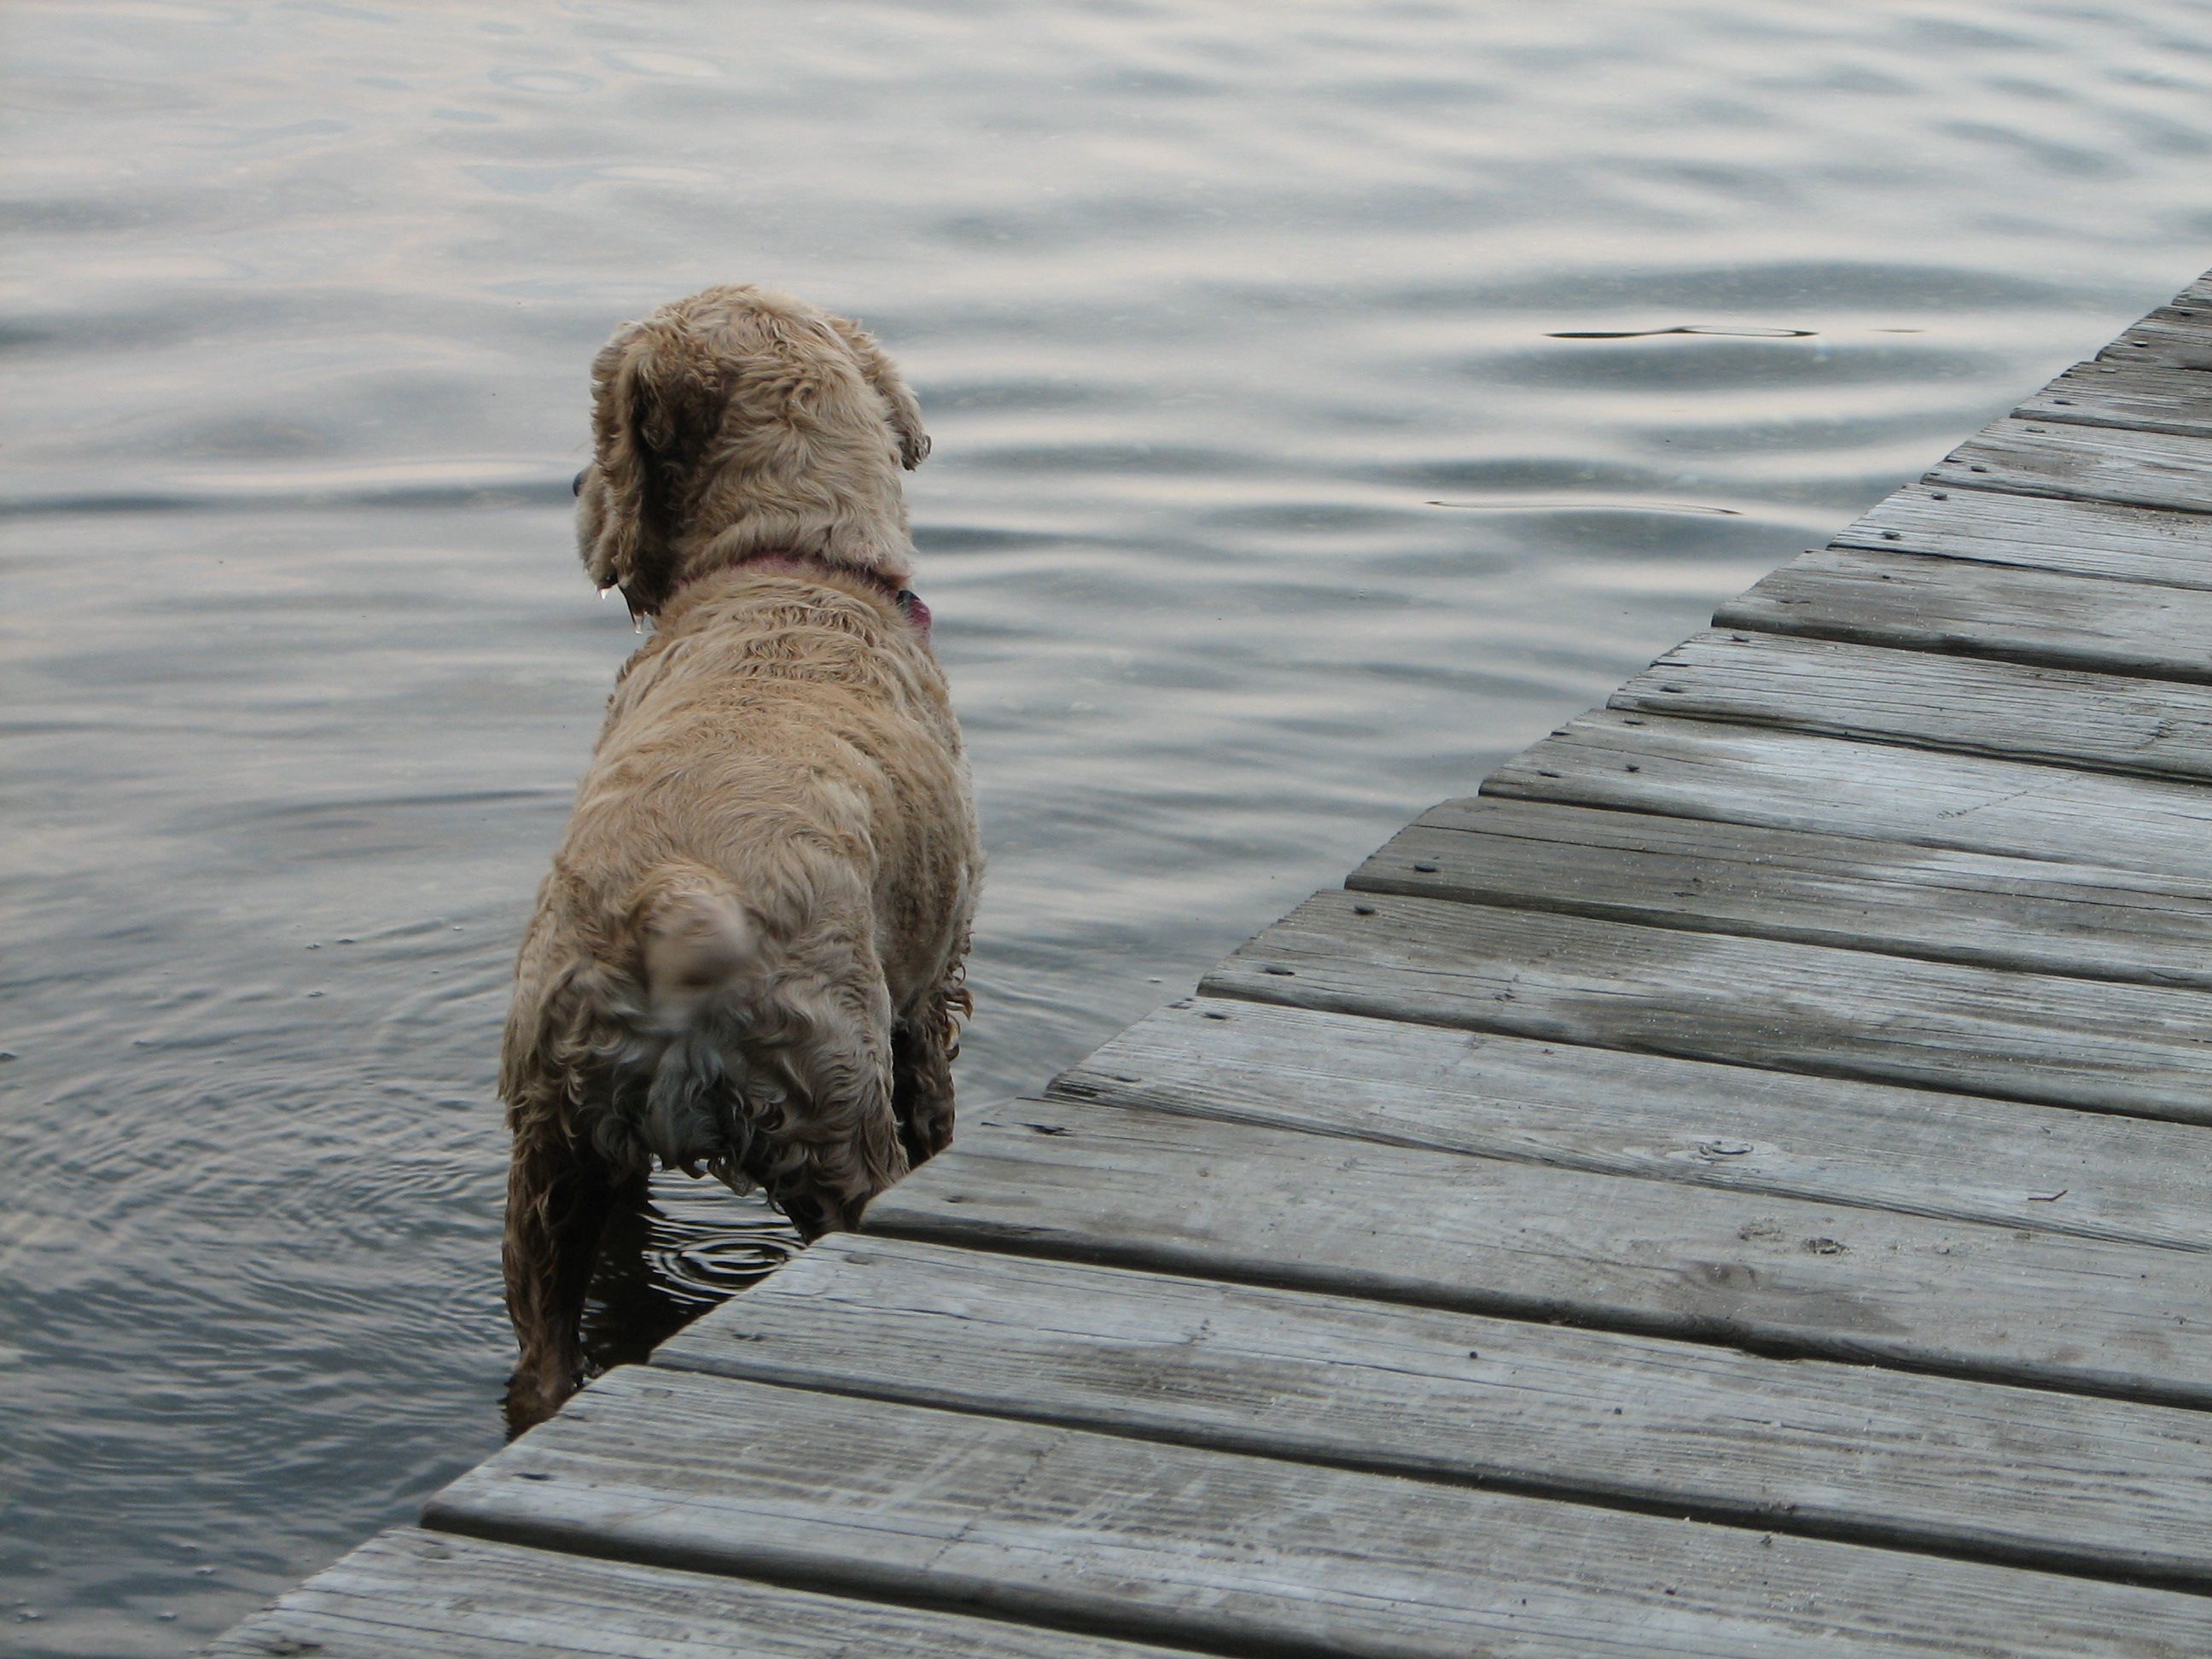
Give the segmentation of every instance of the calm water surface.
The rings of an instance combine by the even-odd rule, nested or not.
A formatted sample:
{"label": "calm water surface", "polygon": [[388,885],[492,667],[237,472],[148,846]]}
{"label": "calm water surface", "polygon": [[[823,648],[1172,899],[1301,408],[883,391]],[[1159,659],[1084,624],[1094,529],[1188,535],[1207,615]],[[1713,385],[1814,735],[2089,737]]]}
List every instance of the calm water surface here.
{"label": "calm water surface", "polygon": [[[2212,10],[2199,3],[1887,3],[651,5],[14,3],[0,14],[0,341],[11,375],[0,422],[6,846],[0,1044],[0,1648],[27,1654],[172,1654],[387,1522],[496,1443],[507,1345],[495,1281],[503,1143],[491,1085],[511,948],[630,631],[574,568],[567,521],[589,353],[616,321],[714,279],[769,281],[869,320],[910,370],[938,443],[912,487],[929,599],[972,740],[992,860],[962,1091],[971,1105],[1034,1085],[1146,1011],[1434,800],[1456,793],[1699,623],[1713,603],[1826,532],[2212,261]],[[762,1213],[676,1183],[597,1316],[603,1352],[629,1351],[786,1247]]]}

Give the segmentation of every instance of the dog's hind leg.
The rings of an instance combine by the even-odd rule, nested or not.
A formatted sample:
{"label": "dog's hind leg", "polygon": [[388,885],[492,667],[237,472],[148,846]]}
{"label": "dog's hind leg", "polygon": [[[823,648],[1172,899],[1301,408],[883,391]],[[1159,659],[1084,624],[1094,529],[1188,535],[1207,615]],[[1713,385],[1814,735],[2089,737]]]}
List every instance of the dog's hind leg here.
{"label": "dog's hind leg", "polygon": [[502,1255],[508,1311],[518,1338],[521,1358],[509,1384],[507,1404],[509,1428],[517,1433],[552,1415],[580,1383],[583,1364],[580,1325],[586,1288],[605,1224],[623,1188],[588,1147],[575,1146],[553,1124],[543,1122],[518,1127],[511,1169]]}

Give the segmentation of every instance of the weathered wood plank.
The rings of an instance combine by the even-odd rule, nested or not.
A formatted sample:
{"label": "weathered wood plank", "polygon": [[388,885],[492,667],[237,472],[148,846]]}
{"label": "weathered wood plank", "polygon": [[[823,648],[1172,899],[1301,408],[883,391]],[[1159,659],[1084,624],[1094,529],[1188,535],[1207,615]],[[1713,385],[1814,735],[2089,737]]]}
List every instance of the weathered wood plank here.
{"label": "weathered wood plank", "polygon": [[2201,879],[2212,878],[2212,792],[2187,784],[1753,727],[1595,710],[1500,766],[1481,786],[1484,796],[1540,799],[1668,816],[1873,838],[2028,859],[2046,859]]}
{"label": "weathered wood plank", "polygon": [[2083,1573],[2212,1587],[2212,1425],[2198,1413],[1802,1360],[1782,1362],[1706,1346],[890,1240],[833,1238],[662,1346],[658,1365],[1279,1457],[1626,1503],[1653,1511]]}
{"label": "weathered wood plank", "polygon": [[1070,1098],[1406,1146],[2188,1250],[2212,1250],[2212,1147],[2203,1128],[2010,1103],[1216,999],[1160,1010],[1061,1075],[1052,1091]]}
{"label": "weathered wood plank", "polygon": [[541,1551],[404,1527],[380,1536],[238,1626],[205,1651],[208,1659],[530,1659],[530,1656],[604,1656],[607,1659],[854,1659],[854,1656],[938,1659],[952,1654],[991,1659],[1166,1659],[1170,1650],[893,1605],[849,1601],[761,1583]]}
{"label": "weathered wood plank", "polygon": [[2008,417],[1995,422],[1960,446],[1926,475],[1923,481],[1936,487],[1994,489],[2180,511],[2212,511],[2212,437],[2077,428]]}
{"label": "weathered wood plank", "polygon": [[1200,989],[1213,995],[1774,1069],[1938,1089],[2212,1125],[2212,994],[1923,962],[1853,951],[1451,902],[1328,890],[1247,943],[1205,977]]}
{"label": "weathered wood plank", "polygon": [[2008,859],[1905,844],[1494,799],[1444,804],[1401,832],[1347,878],[1347,888],[1863,950],[1981,966],[2212,990],[2212,884],[2050,861]]}
{"label": "weathered wood plank", "polygon": [[979,1115],[945,1164],[883,1194],[869,1206],[863,1232],[1498,1316],[1563,1322],[1584,1327],[2198,1407],[2212,1403],[2212,1263],[2203,1255],[1657,1182],[1633,1180],[1055,1099],[1013,1102]]}
{"label": "weathered wood plank", "polygon": [[1832,545],[1893,550],[2126,581],[2212,589],[2212,516],[1975,489],[1949,489],[1917,483],[1894,493],[1836,537]]}
{"label": "weathered wood plank", "polygon": [[2212,691],[2197,685],[1808,639],[1720,630],[1696,635],[1628,682],[1607,702],[1613,710],[1783,727],[1852,739],[1871,739],[1954,751],[2158,777],[2212,781]]}
{"label": "weathered wood plank", "polygon": [[2111,362],[2077,364],[2030,398],[2014,413],[2020,419],[2042,423],[2055,422],[2212,437],[2212,383],[2201,370]]}
{"label": "weathered wood plank", "polygon": [[2200,683],[2212,682],[2212,592],[1895,552],[1835,548],[1804,555],[1719,608],[1713,619],[1717,628],[1819,638],[1864,645],[1990,658],[2080,671]]}
{"label": "weathered wood plank", "polygon": [[1291,1655],[1494,1656],[1868,1654],[2154,1655],[2176,1659],[2212,1645],[2212,1599],[1655,1517],[1394,1478],[631,1366],[606,1377],[562,1413],[433,1499],[428,1518],[447,1529],[939,1602],[1143,1639]]}
{"label": "weathered wood plank", "polygon": [[2212,369],[2212,309],[2198,296],[2185,295],[2170,305],[2152,312],[2097,354],[2100,362],[2199,371]]}

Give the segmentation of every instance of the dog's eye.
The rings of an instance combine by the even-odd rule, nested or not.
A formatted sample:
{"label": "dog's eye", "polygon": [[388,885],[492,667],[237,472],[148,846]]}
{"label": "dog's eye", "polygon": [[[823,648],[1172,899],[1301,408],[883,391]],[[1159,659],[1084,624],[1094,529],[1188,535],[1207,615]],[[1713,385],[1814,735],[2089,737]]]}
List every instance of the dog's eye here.
{"label": "dog's eye", "polygon": [[582,484],[589,469],[586,468],[576,474],[572,483],[572,495],[580,496]]}

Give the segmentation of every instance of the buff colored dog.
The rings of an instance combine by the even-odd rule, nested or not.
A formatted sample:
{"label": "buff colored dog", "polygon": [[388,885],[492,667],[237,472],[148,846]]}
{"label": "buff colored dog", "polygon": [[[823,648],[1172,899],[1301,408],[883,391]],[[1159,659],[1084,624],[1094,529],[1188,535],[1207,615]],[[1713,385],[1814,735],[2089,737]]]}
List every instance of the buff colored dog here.
{"label": "buff colored dog", "polygon": [[963,746],[921,603],[909,590],[914,556],[900,476],[929,453],[915,399],[872,337],[853,323],[758,288],[712,288],[619,329],[592,364],[594,455],[577,482],[580,557],[601,590],[618,589],[653,634],[621,672],[593,756],[520,953],[500,1083],[514,1139],[503,1252],[507,1304],[521,1350],[508,1404],[518,1427],[550,1415],[580,1383],[580,1311],[603,1224],[617,1202],[638,1193],[652,1163],[764,1191],[808,1237],[854,1224],[867,1200],[950,1141],[957,1024],[970,1007],[962,979],[981,861]]}

